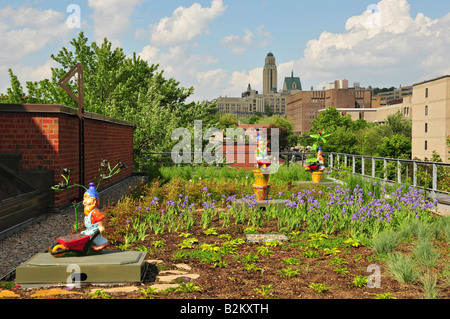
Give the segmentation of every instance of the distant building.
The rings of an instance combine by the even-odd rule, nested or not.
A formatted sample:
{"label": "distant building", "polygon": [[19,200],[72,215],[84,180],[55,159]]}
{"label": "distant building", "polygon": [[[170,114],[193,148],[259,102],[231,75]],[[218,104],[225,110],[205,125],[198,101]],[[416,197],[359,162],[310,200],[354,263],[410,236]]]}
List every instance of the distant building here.
{"label": "distant building", "polygon": [[413,86],[406,86],[391,91],[383,92],[377,94],[372,97],[372,108],[376,108],[396,104],[402,103],[403,99],[406,97],[410,97],[412,96]]}
{"label": "distant building", "polygon": [[223,113],[230,113],[240,117],[249,117],[257,113],[264,114],[268,113],[277,114],[282,116],[286,116],[286,99],[293,94],[300,92],[302,88],[301,82],[299,77],[295,77],[292,71],[290,77],[285,77],[282,90],[278,92],[277,85],[277,68],[274,55],[272,53],[268,53],[265,59],[265,63],[263,71],[263,93],[259,95],[258,91],[252,89],[251,84],[248,84],[247,90],[241,93],[241,97],[219,97],[216,101],[218,112]]}
{"label": "distant building", "polygon": [[428,159],[432,159],[433,150],[440,155],[443,162],[450,163],[449,156],[449,148],[446,144],[446,139],[450,134],[450,75],[446,75],[435,79],[419,83],[413,85],[413,90],[412,99],[413,103],[412,122],[412,159],[417,158],[421,160]]}
{"label": "distant building", "polygon": [[330,107],[335,107],[343,113],[352,112],[352,118],[357,117],[354,119],[364,118],[364,109],[371,109],[372,95],[372,89],[368,89],[360,88],[359,84],[349,88],[347,80],[338,80],[333,83],[329,83],[321,90],[301,91],[292,95],[287,98],[286,114],[292,121],[294,125],[294,130],[298,135],[308,131],[311,127],[311,122],[316,118],[320,111]]}

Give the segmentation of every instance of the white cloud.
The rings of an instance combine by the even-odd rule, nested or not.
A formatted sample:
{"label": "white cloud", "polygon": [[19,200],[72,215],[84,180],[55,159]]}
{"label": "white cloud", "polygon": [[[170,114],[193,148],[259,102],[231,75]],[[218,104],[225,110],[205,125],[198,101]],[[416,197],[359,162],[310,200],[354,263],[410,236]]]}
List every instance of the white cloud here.
{"label": "white cloud", "polygon": [[241,54],[246,52],[249,47],[258,48],[267,46],[271,40],[271,33],[264,31],[264,25],[260,25],[257,29],[255,33],[247,29],[244,30],[244,36],[230,35],[224,38],[221,42],[222,45],[230,49],[230,52],[236,54]]}
{"label": "white cloud", "polygon": [[102,42],[105,37],[116,46],[120,46],[120,40],[126,33],[130,32],[131,26],[130,18],[134,11],[136,6],[140,5],[144,0],[130,0],[126,1],[120,0],[89,0],[88,5],[94,10],[91,16],[94,22],[94,35],[97,41]]}
{"label": "white cloud", "polygon": [[2,47],[0,51],[0,64],[9,64],[16,62],[29,55],[42,49],[47,45],[59,39],[63,39],[72,30],[65,24],[65,14],[52,10],[40,10],[29,7],[21,7],[14,9],[10,6],[0,9],[0,38],[2,43]]}
{"label": "white cloud", "polygon": [[[41,51],[46,47],[58,41],[65,41],[66,36],[74,31],[66,25],[66,13],[50,10],[40,10],[30,7],[16,7],[8,6],[0,9],[0,37],[2,45],[0,52],[0,92],[5,94],[7,88],[11,86],[8,69],[12,69],[13,73],[18,76],[25,91],[26,81],[38,81],[47,78],[51,78],[51,68],[56,65],[52,60],[48,60],[42,65],[37,65],[34,55]],[[32,62],[25,62],[25,58],[31,61]],[[33,62],[33,66],[28,65]]]}
{"label": "white cloud", "polygon": [[[450,37],[448,33],[450,29],[450,13],[440,19],[433,20],[419,13],[414,20],[410,14],[410,7],[407,0],[381,0],[378,4],[358,16],[350,17],[347,21],[344,32],[338,33],[323,32],[318,39],[310,40],[304,51],[304,57],[295,62],[301,75],[309,80],[326,81],[347,78],[351,81],[366,81],[366,85],[378,85],[370,82],[378,80],[388,83],[408,85],[420,80],[442,74],[450,70],[447,66],[450,59]],[[322,78],[325,74],[329,78]]]}
{"label": "white cloud", "polygon": [[223,5],[223,0],[212,0],[211,7],[207,8],[202,7],[200,4],[196,3],[187,8],[180,6],[174,11],[172,16],[163,18],[157,24],[150,26],[151,34],[151,41],[153,45],[177,45],[191,41],[200,35],[208,32],[208,26],[213,20],[224,13],[227,7]]}

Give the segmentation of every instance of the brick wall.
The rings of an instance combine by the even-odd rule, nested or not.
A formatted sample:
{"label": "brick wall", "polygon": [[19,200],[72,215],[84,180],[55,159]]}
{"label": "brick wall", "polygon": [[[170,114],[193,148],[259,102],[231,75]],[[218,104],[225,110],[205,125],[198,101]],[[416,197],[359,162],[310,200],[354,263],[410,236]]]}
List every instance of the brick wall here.
{"label": "brick wall", "polygon": [[[22,170],[53,170],[55,174],[55,185],[62,181],[60,167],[71,169],[70,184],[79,182],[79,122],[76,109],[58,105],[38,105],[0,104],[0,153],[22,154]],[[119,158],[127,167],[109,180],[102,180],[100,190],[117,182],[131,175],[133,167],[133,134],[134,126],[129,123],[91,113],[86,113],[85,122],[85,185],[97,181],[93,180],[99,176],[100,163],[106,158],[114,168]],[[54,191],[54,206],[60,206],[68,204],[71,200],[78,197],[79,191],[78,186],[64,191]]]}

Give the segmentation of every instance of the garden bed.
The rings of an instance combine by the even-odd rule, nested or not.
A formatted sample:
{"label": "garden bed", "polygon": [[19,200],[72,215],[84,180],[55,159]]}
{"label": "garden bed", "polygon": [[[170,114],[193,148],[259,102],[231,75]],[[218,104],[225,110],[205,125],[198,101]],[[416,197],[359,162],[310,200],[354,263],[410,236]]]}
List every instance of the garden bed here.
{"label": "garden bed", "polygon": [[[294,183],[272,179],[270,193],[274,199],[286,198],[286,208],[281,210],[269,209],[252,209],[252,178],[204,178],[189,179],[173,178],[162,186],[156,180],[112,206],[106,207],[103,212],[109,217],[105,236],[113,243],[108,249],[145,250],[151,259],[160,260],[158,271],[175,269],[175,264],[184,263],[192,268],[189,272],[199,274],[198,278],[181,282],[183,289],[174,288],[158,292],[151,288],[154,282],[146,282],[133,292],[108,296],[103,298],[206,299],[363,299],[387,298],[408,299],[435,298],[449,299],[450,295],[449,276],[450,223],[447,218],[436,217],[431,211],[434,203],[429,203],[419,191],[399,185],[391,189],[372,183],[331,187],[317,187],[305,189]],[[401,280],[392,256],[399,253],[406,257],[414,276],[407,280]],[[247,240],[250,234],[277,234],[286,236],[287,240],[259,241]],[[237,210],[233,204],[238,198],[249,202],[246,210]],[[92,298],[92,294],[84,293],[76,295],[62,295],[58,298]],[[22,298],[31,298],[28,291],[17,289]]]}

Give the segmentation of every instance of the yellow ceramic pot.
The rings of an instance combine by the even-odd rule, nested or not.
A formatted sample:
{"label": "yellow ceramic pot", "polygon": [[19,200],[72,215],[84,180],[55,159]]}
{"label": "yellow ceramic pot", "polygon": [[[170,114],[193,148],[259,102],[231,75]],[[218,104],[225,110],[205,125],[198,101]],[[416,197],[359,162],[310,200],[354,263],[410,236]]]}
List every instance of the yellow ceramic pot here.
{"label": "yellow ceramic pot", "polygon": [[253,169],[253,173],[255,180],[255,184],[258,185],[267,185],[269,180],[270,174],[264,174],[258,169],[254,170]]}
{"label": "yellow ceramic pot", "polygon": [[269,192],[270,185],[258,185],[254,184],[253,186],[254,192],[256,196],[256,200],[267,200],[268,198],[268,190]]}
{"label": "yellow ceramic pot", "polygon": [[322,180],[323,176],[323,172],[312,172],[312,181],[315,183],[320,183]]}

